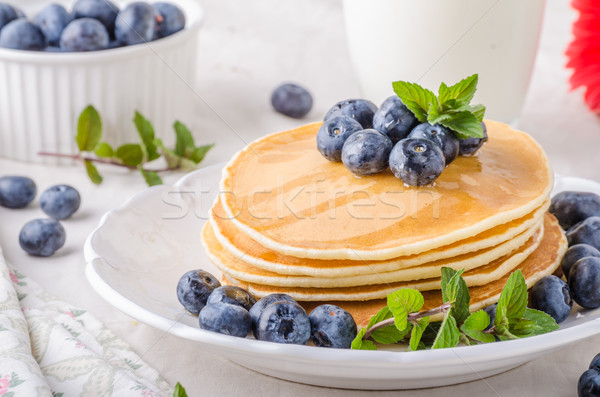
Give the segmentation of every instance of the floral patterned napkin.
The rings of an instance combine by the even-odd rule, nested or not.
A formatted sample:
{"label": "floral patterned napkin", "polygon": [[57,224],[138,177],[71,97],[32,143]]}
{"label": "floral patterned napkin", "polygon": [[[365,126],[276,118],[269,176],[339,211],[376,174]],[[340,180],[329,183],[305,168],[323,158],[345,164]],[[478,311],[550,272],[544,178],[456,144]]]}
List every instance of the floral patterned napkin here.
{"label": "floral patterned napkin", "polygon": [[49,294],[33,281],[12,268],[5,262],[0,248],[0,397],[30,396],[154,396],[167,396],[173,394],[173,389],[155,370],[150,367],[121,339],[115,335],[87,311],[64,302]]}

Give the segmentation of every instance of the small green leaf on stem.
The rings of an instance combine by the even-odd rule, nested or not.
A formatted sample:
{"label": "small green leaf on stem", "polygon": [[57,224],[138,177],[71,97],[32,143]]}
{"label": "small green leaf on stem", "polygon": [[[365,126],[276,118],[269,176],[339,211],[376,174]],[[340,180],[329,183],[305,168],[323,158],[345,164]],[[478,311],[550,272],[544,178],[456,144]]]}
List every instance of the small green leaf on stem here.
{"label": "small green leaf on stem", "polygon": [[388,295],[387,300],[388,306],[394,317],[394,321],[397,328],[401,331],[406,330],[408,323],[407,314],[420,311],[424,304],[424,299],[422,294],[418,290],[406,288],[394,292]]}
{"label": "small green leaf on stem", "polygon": [[447,101],[452,99],[461,104],[468,104],[472,100],[477,88],[478,78],[478,74],[474,74],[447,88],[445,83],[442,82],[439,89],[439,102],[442,104]]}
{"label": "small green leaf on stem", "polygon": [[79,118],[76,139],[77,144],[80,151],[94,151],[102,136],[102,122],[99,114],[93,106],[90,105],[84,109]]}
{"label": "small green leaf on stem", "polygon": [[418,350],[421,340],[423,334],[429,323],[429,317],[424,317],[413,323],[410,340],[409,346],[412,351]]}
{"label": "small green leaf on stem", "polygon": [[126,144],[117,148],[116,152],[116,156],[124,165],[132,167],[136,167],[143,163],[143,150],[139,144]]}
{"label": "small green leaf on stem", "polygon": [[427,122],[427,115],[431,106],[438,107],[438,101],[434,93],[429,90],[422,87],[417,84],[402,81],[393,82],[393,88],[395,92],[402,101],[414,114],[417,119],[421,122]]}
{"label": "small green leaf on stem", "polygon": [[369,340],[363,340],[363,338],[366,332],[366,328],[361,328],[356,337],[353,341],[351,345],[351,349],[356,350],[377,350],[377,348],[373,342]]}
{"label": "small green leaf on stem", "polygon": [[142,174],[148,186],[154,186],[163,184],[163,182],[157,172],[149,170],[145,170],[140,166],[138,166],[138,168]]}
{"label": "small green leaf on stem", "polygon": [[483,310],[479,310],[479,311],[472,313],[464,322],[461,326],[461,331],[467,336],[475,340],[486,343],[492,342],[496,341],[493,335],[483,332],[486,329],[490,322],[490,318],[488,314]]}
{"label": "small green leaf on stem", "polygon": [[[402,331],[398,330],[394,324],[390,324],[390,325],[383,327],[372,332],[370,336],[374,340],[379,343],[386,344],[396,343],[400,341],[405,337],[409,330]],[[369,329],[379,322],[383,321],[392,317],[392,313],[387,306],[386,306],[370,319],[367,329]]]}
{"label": "small green leaf on stem", "polygon": [[453,268],[444,267],[441,269],[442,275],[441,279],[442,293],[444,302],[453,302],[451,311],[450,312],[457,322],[458,323],[462,323],[469,316],[470,310],[470,294],[467,285],[462,276],[464,269],[457,272]]}
{"label": "small green leaf on stem", "polygon": [[178,381],[177,383],[174,390],[173,397],[187,397],[187,395],[186,391],[183,387]]}
{"label": "small green leaf on stem", "polygon": [[527,291],[527,287],[525,279],[520,269],[518,269],[509,276],[504,287],[503,288],[498,303],[496,311],[504,311],[506,316],[509,320],[523,317],[526,309],[528,296]]}
{"label": "small green leaf on stem", "polygon": [[103,158],[112,158],[114,155],[114,151],[112,147],[107,143],[106,142],[102,142],[97,145],[97,146],[94,152],[98,157]]}
{"label": "small green leaf on stem", "polygon": [[95,166],[91,161],[87,160],[83,163],[85,163],[85,167],[88,175],[90,179],[93,183],[98,185],[102,183],[103,179],[102,177]]}
{"label": "small green leaf on stem", "polygon": [[189,158],[196,164],[197,164],[203,161],[208,151],[214,147],[214,144],[209,144],[211,145],[206,145],[197,147],[193,150],[190,157]]}
{"label": "small green leaf on stem", "polygon": [[155,134],[154,129],[150,121],[148,120],[138,112],[135,112],[134,123],[139,135],[144,145],[146,151],[147,161],[150,162],[160,157],[155,144]]}
{"label": "small green leaf on stem", "polygon": [[174,129],[176,134],[176,140],[175,153],[182,157],[187,157],[187,152],[191,153],[195,149],[195,145],[193,137],[187,126],[177,120],[174,125]]}
{"label": "small green leaf on stem", "polygon": [[460,333],[454,318],[450,313],[446,313],[439,330],[435,340],[434,341],[432,347],[434,349],[454,347],[458,344],[459,338]]}

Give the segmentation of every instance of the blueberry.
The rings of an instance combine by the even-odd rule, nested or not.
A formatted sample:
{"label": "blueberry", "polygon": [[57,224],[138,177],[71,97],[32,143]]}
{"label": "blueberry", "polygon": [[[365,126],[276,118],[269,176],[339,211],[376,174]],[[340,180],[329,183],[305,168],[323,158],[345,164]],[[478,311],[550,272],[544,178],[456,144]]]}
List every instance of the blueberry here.
{"label": "blueberry", "polygon": [[57,46],[60,40],[61,34],[65,27],[73,20],[73,16],[61,5],[57,4],[50,4],[40,11],[35,17],[33,21],[39,27],[43,34],[48,45]]}
{"label": "blueberry", "polygon": [[405,183],[411,186],[422,186],[431,184],[440,176],[445,166],[445,161],[443,153],[441,149],[438,145],[427,139],[407,138],[397,143],[392,150],[389,157],[390,168],[394,175]]}
{"label": "blueberry", "polygon": [[166,37],[184,29],[186,21],[185,15],[181,9],[174,4],[163,2],[159,2],[152,4],[156,12],[156,24],[155,39]]}
{"label": "blueberry", "polygon": [[221,302],[206,305],[199,313],[199,324],[200,328],[214,332],[237,337],[246,337],[250,331],[252,320],[247,310],[240,306]]}
{"label": "blueberry", "polygon": [[42,193],[40,197],[40,204],[41,208],[49,217],[60,220],[66,219],[73,215],[80,207],[81,199],[77,190],[70,186],[66,185],[57,185],[49,188]]}
{"label": "blueberry", "polygon": [[494,325],[496,312],[497,307],[497,303],[486,307],[484,310],[488,315],[490,317],[490,321],[489,325],[485,328],[486,331],[491,329]]}
{"label": "blueberry", "polygon": [[386,135],[391,139],[393,144],[407,137],[410,132],[419,124],[418,120],[410,110],[406,107],[398,96],[394,95],[386,99],[375,113],[373,120],[373,128]]}
{"label": "blueberry", "polygon": [[600,370],[600,353],[598,354],[596,354],[590,363],[589,368],[590,369],[596,368],[596,369]]}
{"label": "blueberry", "polygon": [[487,129],[485,123],[481,122],[483,129],[484,138],[471,137],[464,139],[459,139],[459,156],[467,156],[475,154],[488,140]]}
{"label": "blueberry", "polygon": [[19,242],[21,247],[30,255],[46,257],[52,255],[65,244],[66,238],[65,230],[59,222],[53,219],[36,219],[25,224],[21,230],[19,236]]}
{"label": "blueberry", "polygon": [[553,197],[551,203],[549,210],[557,219],[564,230],[568,229],[587,218],[594,216],[600,216],[600,196],[593,193],[573,191],[563,191]]}
{"label": "blueberry", "polygon": [[256,302],[255,298],[247,291],[239,287],[235,286],[226,285],[216,288],[210,295],[207,301],[207,305],[209,305],[220,302],[241,306],[249,311]]}
{"label": "blueberry", "polygon": [[357,334],[357,326],[352,316],[345,310],[335,305],[325,304],[317,307],[310,313],[309,318],[311,326],[311,339],[316,346],[321,347],[341,348],[346,349],[350,348],[352,342]]}
{"label": "blueberry", "polygon": [[275,111],[293,118],[302,118],[312,109],[313,101],[311,94],[306,89],[299,85],[290,83],[286,83],[277,87],[273,92],[271,96],[271,103]]}
{"label": "blueberry", "polygon": [[119,12],[119,8],[115,4],[108,0],[77,0],[73,6],[73,15],[75,19],[84,18],[91,18],[100,21],[104,26],[112,38],[114,32],[116,19]]}
{"label": "blueberry", "polygon": [[151,41],[153,38],[156,26],[155,16],[155,12],[153,7],[147,3],[143,2],[134,2],[125,7],[119,14],[115,24],[115,36],[118,41],[126,45],[133,45]]}
{"label": "blueberry", "polygon": [[17,176],[5,176],[0,178],[0,206],[15,209],[24,208],[32,202],[37,193],[37,188],[33,180],[27,177]]}
{"label": "blueberry", "polygon": [[317,134],[317,147],[320,153],[327,159],[336,162],[341,162],[342,148],[348,137],[357,131],[362,130],[362,126],[355,120],[346,116],[336,116],[324,122]]}
{"label": "blueberry", "polygon": [[258,300],[252,307],[249,311],[252,319],[252,326],[254,335],[256,338],[256,325],[260,316],[265,308],[271,304],[277,302],[283,301],[292,302],[296,301],[290,296],[286,294],[278,293],[273,293],[275,294],[270,294]]}
{"label": "blueberry", "polygon": [[459,140],[450,129],[438,124],[432,125],[428,123],[421,123],[411,131],[408,137],[412,138],[429,139],[441,148],[444,156],[446,166],[457,158],[459,149]]}
{"label": "blueberry", "polygon": [[44,52],[53,52],[51,53],[63,52],[60,47],[54,46],[49,46],[43,49]]}
{"label": "blueberry", "polygon": [[17,16],[17,18],[26,18],[26,16],[25,14],[20,8],[12,6]]}
{"label": "blueberry", "polygon": [[566,235],[570,246],[577,244],[588,244],[599,250],[600,250],[600,216],[593,216],[586,219],[567,231]]}
{"label": "blueberry", "polygon": [[187,310],[194,314],[198,314],[202,308],[206,305],[209,296],[213,291],[221,285],[217,278],[208,272],[201,270],[193,270],[185,273],[180,279],[177,286],[177,295],[180,302]]}
{"label": "blueberry", "polygon": [[588,369],[580,377],[577,385],[578,397],[596,397],[600,396],[600,369]]}
{"label": "blueberry", "polygon": [[373,127],[373,119],[374,115],[377,110],[377,106],[368,100],[360,99],[347,99],[336,103],[327,113],[324,119],[326,121],[335,116],[347,116],[352,118],[359,122],[365,129]]}
{"label": "blueberry", "polygon": [[8,24],[10,22],[20,17],[16,9],[12,6],[8,4],[2,3],[0,3],[0,30],[2,30],[4,26]]}
{"label": "blueberry", "polygon": [[592,257],[586,257],[577,261],[570,270],[569,275],[568,284],[572,294],[573,300],[581,306],[588,309],[592,309],[600,307],[600,258]]}
{"label": "blueberry", "polygon": [[70,22],[65,28],[62,33],[60,41],[60,50],[77,52],[103,50],[107,48],[109,44],[109,35],[104,26],[98,20],[89,18],[81,18]]}
{"label": "blueberry", "polygon": [[590,256],[596,257],[600,257],[600,251],[592,246],[585,244],[577,244],[570,247],[566,252],[562,259],[561,266],[563,273],[568,280],[569,274],[571,268],[579,259]]}
{"label": "blueberry", "polygon": [[567,284],[559,278],[553,275],[549,275],[543,277],[534,284],[529,293],[529,302],[531,308],[542,311],[553,317],[556,322],[560,323],[567,318],[573,305],[573,301],[571,296],[571,292]]}
{"label": "blueberry", "polygon": [[22,50],[35,51],[42,50],[45,46],[44,36],[38,27],[25,19],[21,18],[9,22],[0,32],[0,47]]}
{"label": "blueberry", "polygon": [[356,175],[372,175],[384,171],[388,166],[389,156],[393,146],[391,140],[385,135],[373,129],[367,129],[356,132],[348,137],[342,148],[342,161],[347,168]]}
{"label": "blueberry", "polygon": [[310,320],[304,309],[296,302],[279,301],[265,307],[257,322],[256,329],[256,333],[257,339],[279,343],[305,345],[310,338],[311,332]]}

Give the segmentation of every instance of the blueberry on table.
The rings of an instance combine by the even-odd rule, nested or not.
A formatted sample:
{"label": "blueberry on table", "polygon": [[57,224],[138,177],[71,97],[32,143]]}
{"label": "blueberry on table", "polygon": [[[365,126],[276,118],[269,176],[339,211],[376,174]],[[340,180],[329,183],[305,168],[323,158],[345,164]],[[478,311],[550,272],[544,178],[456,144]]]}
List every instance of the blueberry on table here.
{"label": "blueberry on table", "polygon": [[45,46],[45,40],[43,34],[37,26],[23,18],[10,21],[0,32],[0,47],[20,50],[37,51],[42,50]]}
{"label": "blueberry on table", "polygon": [[152,4],[157,14],[156,19],[155,39],[166,37],[184,29],[186,21],[185,15],[180,8],[173,4],[165,2],[159,2]]}
{"label": "blueberry on table", "polygon": [[377,106],[370,101],[362,99],[347,99],[336,103],[327,113],[324,119],[326,121],[336,116],[347,116],[352,118],[359,122],[365,129],[373,127],[373,119],[374,115],[377,110]]}
{"label": "blueberry on table", "polygon": [[569,274],[568,285],[571,291],[573,300],[581,306],[588,309],[592,309],[600,307],[600,258],[592,257],[586,257],[577,261],[570,270]]}
{"label": "blueberry on table", "polygon": [[305,345],[311,337],[311,327],[309,318],[304,309],[297,302],[278,301],[264,308],[258,320],[256,327],[256,337],[260,340],[286,344],[294,344]]}
{"label": "blueberry on table", "polygon": [[275,111],[293,118],[302,118],[312,109],[313,101],[311,94],[303,87],[299,85],[291,83],[286,83],[277,87],[273,92],[271,96],[271,103]]}
{"label": "blueberry on table", "polygon": [[570,246],[578,244],[587,244],[592,246],[595,248],[600,250],[600,216],[592,216],[579,223],[567,231],[566,235]]}
{"label": "blueberry on table", "polygon": [[474,154],[487,142],[488,138],[487,129],[485,123],[481,121],[481,125],[483,129],[483,138],[471,137],[464,139],[459,139],[459,156],[469,156]]}
{"label": "blueberry on table", "polygon": [[589,368],[590,369],[596,368],[596,369],[600,370],[600,353],[598,354],[596,354],[590,363]]}
{"label": "blueberry on table", "polygon": [[592,246],[587,244],[576,244],[568,248],[561,262],[561,268],[566,279],[568,279],[570,270],[575,263],[580,259],[591,256],[594,257],[600,257],[600,251]]}
{"label": "blueberry on table", "polygon": [[395,145],[390,154],[389,159],[390,168],[394,175],[408,185],[413,186],[423,186],[431,184],[440,176],[444,169],[445,165],[445,159],[441,148],[429,139],[407,138],[400,141]]}
{"label": "blueberry on table", "polygon": [[105,26],[96,19],[88,18],[80,18],[72,21],[66,26],[62,33],[60,41],[60,47],[62,51],[78,52],[102,50],[108,48],[109,42],[109,36]]}
{"label": "blueberry on table", "polygon": [[441,148],[444,156],[446,166],[455,160],[458,155],[459,149],[459,140],[451,130],[439,124],[432,125],[428,123],[422,123],[413,129],[408,136],[410,138],[429,139]]}
{"label": "blueberry on table", "polygon": [[317,306],[310,314],[309,318],[311,326],[311,339],[316,346],[320,347],[324,347],[348,349],[357,334],[357,326],[352,316],[345,310],[337,306],[329,304]]}
{"label": "blueberry on table", "polygon": [[39,28],[43,34],[48,45],[53,46],[58,46],[63,29],[73,20],[73,16],[61,5],[57,4],[50,4],[44,8],[34,17],[33,21]]}
{"label": "blueberry on table", "polygon": [[152,41],[156,27],[155,13],[154,9],[150,4],[143,2],[134,2],[125,7],[118,15],[115,24],[115,34],[116,40],[126,45],[133,45]]}
{"label": "blueberry on table", "polygon": [[13,209],[18,209],[23,208],[30,204],[34,199],[37,193],[37,187],[33,180],[27,177],[19,176],[4,176],[0,178],[0,206]]}
{"label": "blueberry on table", "polygon": [[205,307],[209,296],[215,289],[221,286],[221,285],[217,278],[208,272],[201,270],[193,270],[185,273],[180,279],[177,286],[177,294],[179,301],[184,307],[187,310],[196,315]]}
{"label": "blueberry on table", "polygon": [[66,185],[56,185],[49,188],[42,193],[40,197],[40,204],[41,208],[49,217],[60,220],[66,219],[72,216],[80,207],[81,199],[77,190],[70,186]]}
{"label": "blueberry on table", "polygon": [[265,296],[257,301],[252,307],[249,311],[252,319],[252,330],[255,337],[256,337],[256,325],[260,316],[265,308],[270,305],[276,302],[284,301],[291,302],[296,302],[292,297],[286,294],[280,293],[274,293]]}
{"label": "blueberry on table", "polygon": [[549,275],[543,277],[534,284],[529,293],[529,302],[531,308],[542,311],[553,317],[556,322],[560,323],[567,318],[573,305],[573,301],[571,296],[571,292],[567,284],[559,278],[553,275]]}
{"label": "blueberry on table", "polygon": [[105,27],[108,33],[112,36],[115,28],[115,23],[119,10],[118,6],[108,0],[77,0],[73,6],[73,15],[75,19],[84,18],[91,18],[100,21]]}
{"label": "blueberry on table", "polygon": [[407,137],[410,132],[419,124],[418,120],[410,110],[406,107],[398,96],[394,95],[386,99],[375,113],[373,119],[373,128],[386,135],[391,139],[393,144]]}
{"label": "blueberry on table", "polygon": [[207,305],[199,312],[199,324],[200,328],[210,331],[237,337],[246,337],[251,329],[251,318],[247,310],[240,306],[221,302]]}
{"label": "blueberry on table", "polygon": [[207,301],[207,305],[209,305],[220,302],[241,306],[249,311],[256,302],[255,298],[247,291],[241,288],[236,286],[225,285],[217,288],[210,294]]}
{"label": "blueberry on table", "polygon": [[559,193],[552,198],[549,210],[557,219],[564,230],[568,229],[587,218],[600,215],[600,196],[593,193],[573,191],[564,191]]}
{"label": "blueberry on table", "polygon": [[392,149],[393,145],[389,137],[373,129],[366,129],[354,133],[348,137],[342,148],[342,161],[349,170],[356,175],[363,176],[375,174],[384,171],[388,166],[389,156]]}
{"label": "blueberry on table", "polygon": [[59,222],[53,219],[36,219],[25,224],[21,230],[19,236],[19,242],[21,247],[29,254],[35,256],[47,257],[52,255],[65,244],[66,238],[65,230]]}
{"label": "blueberry on table", "polygon": [[592,369],[589,369],[583,373],[579,379],[577,386],[578,397],[596,397],[600,396],[600,370],[596,368]]}
{"label": "blueberry on table", "polygon": [[327,159],[336,162],[341,162],[342,149],[345,142],[354,133],[363,129],[361,125],[355,120],[346,116],[336,116],[324,122],[317,134],[317,147],[320,153]]}

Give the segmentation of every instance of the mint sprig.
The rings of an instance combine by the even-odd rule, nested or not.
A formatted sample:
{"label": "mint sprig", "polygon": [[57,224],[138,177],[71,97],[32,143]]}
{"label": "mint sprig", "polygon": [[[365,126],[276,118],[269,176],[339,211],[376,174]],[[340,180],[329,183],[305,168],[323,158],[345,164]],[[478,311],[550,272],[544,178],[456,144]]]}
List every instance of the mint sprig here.
{"label": "mint sprig", "polygon": [[469,105],[476,91],[478,80],[478,75],[474,74],[449,87],[443,81],[438,89],[438,97],[431,91],[415,83],[401,81],[393,82],[393,88],[396,94],[421,123],[440,124],[452,130],[459,139],[465,139],[471,137],[483,138],[483,129],[481,125],[485,112],[485,107],[481,105]]}
{"label": "mint sprig", "polygon": [[[155,138],[155,131],[151,122],[136,111],[133,121],[140,139],[140,143],[127,143],[115,148],[108,143],[102,141],[103,127],[101,118],[97,110],[91,105],[83,110],[78,121],[77,133],[75,139],[79,150],[78,154],[67,154],[40,152],[40,155],[75,159],[83,162],[89,178],[95,184],[102,184],[103,178],[94,164],[97,163],[117,166],[139,171],[149,186],[159,185],[163,183],[159,175],[160,172],[181,170],[186,171],[196,169],[207,153],[215,145],[196,146],[194,139],[189,129],[182,123],[177,121],[173,124],[176,136],[176,144],[173,150],[166,148],[160,139]],[[166,163],[165,168],[147,167],[148,164],[162,157]]]}
{"label": "mint sprig", "polygon": [[[469,314],[470,297],[469,290],[462,276],[464,270],[457,271],[443,266],[441,270],[441,285],[443,305],[427,311],[420,311],[424,303],[423,296],[419,291],[408,288],[398,290],[388,295],[387,305],[372,317],[367,327],[361,329],[352,344],[352,349],[367,350],[376,350],[377,346],[374,342],[381,344],[391,344],[401,342],[408,338],[409,350],[428,348],[434,349],[454,347],[461,343],[467,345],[493,342],[498,338],[502,340],[521,338],[545,333],[557,330],[558,326],[552,317],[543,312],[527,308],[527,286],[523,275],[519,269],[511,274],[501,292],[496,311],[496,317],[492,328],[485,330],[490,324],[490,317],[483,309]],[[444,314],[443,321],[430,323],[430,316]]]}

